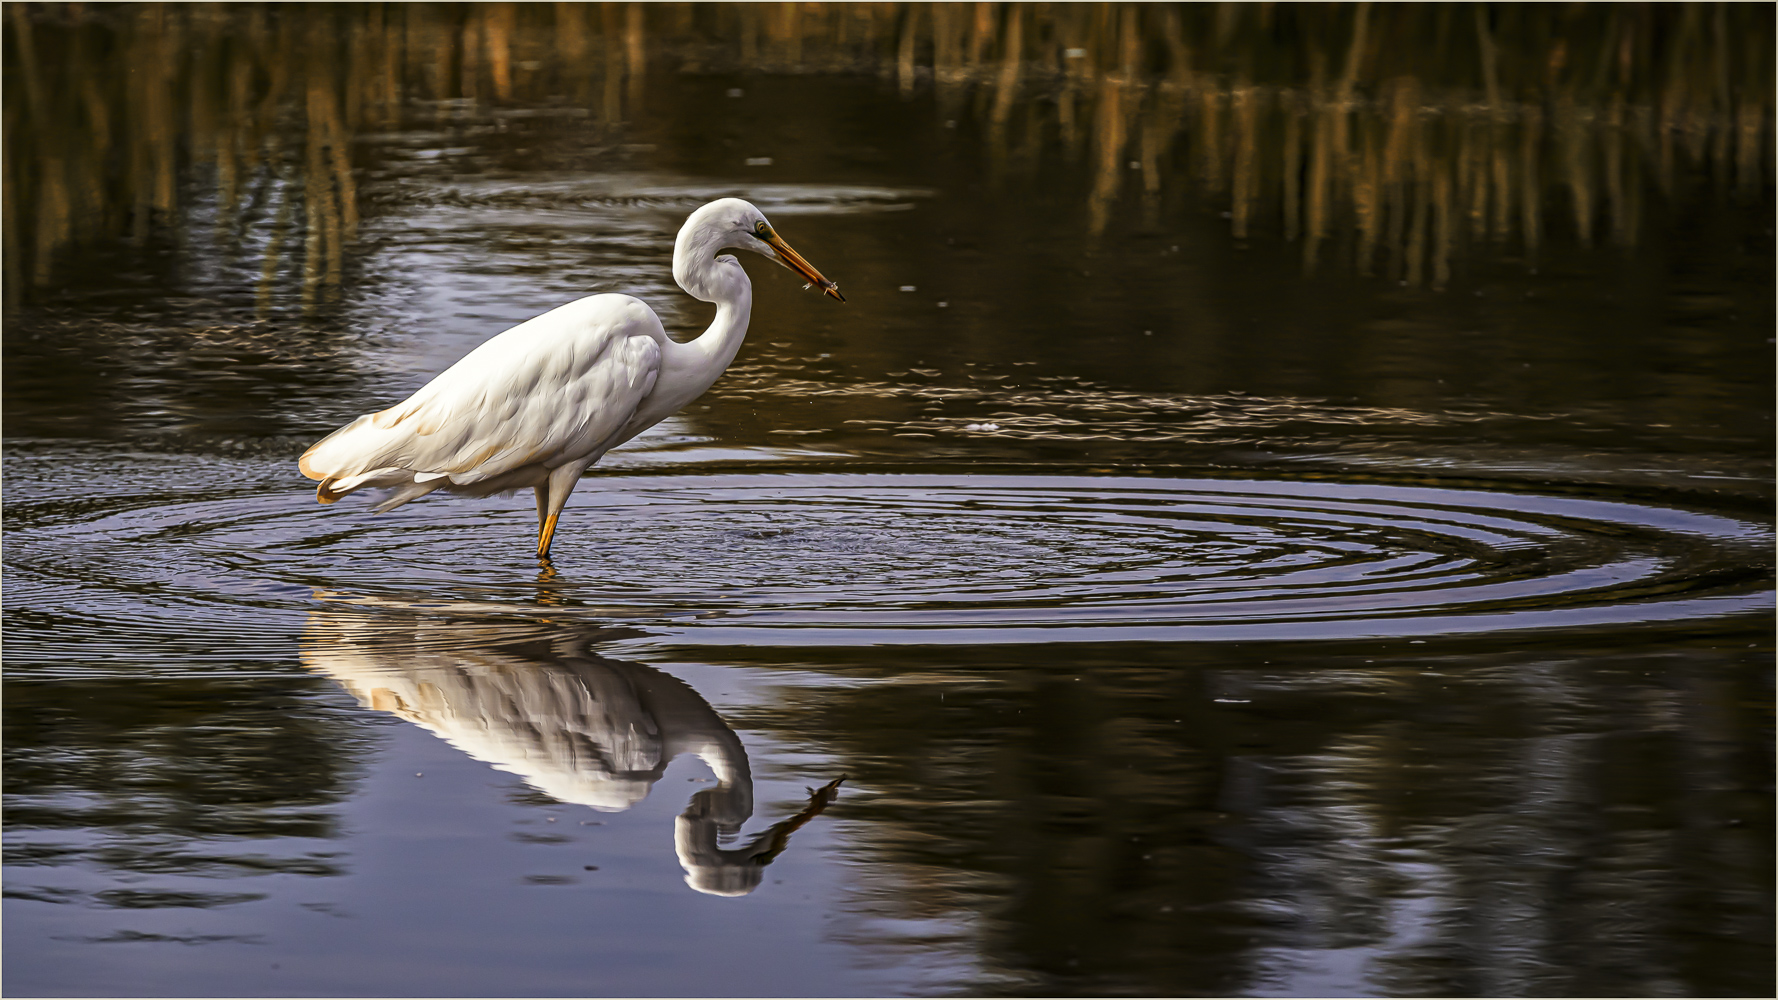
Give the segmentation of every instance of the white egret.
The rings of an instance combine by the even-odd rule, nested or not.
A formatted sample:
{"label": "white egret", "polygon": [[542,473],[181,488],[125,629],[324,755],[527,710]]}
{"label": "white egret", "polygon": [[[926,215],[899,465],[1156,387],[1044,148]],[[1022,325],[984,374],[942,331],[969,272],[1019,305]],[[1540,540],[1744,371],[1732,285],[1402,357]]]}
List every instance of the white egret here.
{"label": "white egret", "polygon": [[546,560],[559,515],[581,475],[607,452],[695,400],[718,378],[735,357],[750,324],[751,283],[735,256],[717,254],[728,247],[754,251],[796,272],[824,293],[844,302],[836,286],[786,244],[756,207],[742,199],[724,198],[693,211],[676,237],[673,277],[691,297],[717,305],[716,317],[702,336],[682,344],[669,338],[656,314],[640,300],[625,294],[597,294],[563,305],[489,339],[401,403],[380,412],[362,415],[306,450],[298,465],[303,475],[319,481],[317,500],[325,505],[364,487],[393,487],[395,492],[374,509],[387,511],[436,490],[481,497],[528,487],[535,491],[539,530],[537,556]]}

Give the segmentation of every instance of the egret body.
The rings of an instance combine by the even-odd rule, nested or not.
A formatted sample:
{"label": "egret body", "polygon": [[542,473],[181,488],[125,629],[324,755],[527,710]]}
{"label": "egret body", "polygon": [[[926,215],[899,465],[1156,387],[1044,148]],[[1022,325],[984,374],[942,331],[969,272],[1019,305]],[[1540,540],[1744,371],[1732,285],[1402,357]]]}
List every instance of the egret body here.
{"label": "egret body", "polygon": [[640,300],[625,294],[595,294],[561,306],[490,338],[401,403],[379,412],[362,415],[309,448],[298,462],[303,475],[319,481],[317,500],[325,505],[363,487],[394,488],[374,509],[385,512],[436,490],[481,497],[528,487],[535,491],[539,528],[537,557],[547,558],[558,518],[581,474],[610,450],[700,397],[731,363],[748,331],[752,285],[736,257],[717,253],[731,247],[756,252],[794,271],[824,293],[844,302],[836,287],[780,238],[755,205],[727,197],[693,211],[677,236],[673,262],[674,279],[690,296],[717,305],[716,317],[702,336],[682,344],[669,338],[656,314]]}

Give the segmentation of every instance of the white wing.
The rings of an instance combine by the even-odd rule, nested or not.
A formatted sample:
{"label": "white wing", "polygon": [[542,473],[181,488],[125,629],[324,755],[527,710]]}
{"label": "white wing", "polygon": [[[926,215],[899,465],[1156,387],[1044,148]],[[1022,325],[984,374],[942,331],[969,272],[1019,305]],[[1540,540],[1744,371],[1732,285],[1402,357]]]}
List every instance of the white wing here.
{"label": "white wing", "polygon": [[601,453],[624,427],[658,379],[664,330],[655,314],[641,301],[626,295],[606,294],[583,298],[529,320],[490,339],[397,406],[360,417],[310,448],[298,463],[305,476],[323,481],[322,494],[341,494],[373,480],[425,482],[446,477],[454,485],[474,484],[532,464],[548,468]]}

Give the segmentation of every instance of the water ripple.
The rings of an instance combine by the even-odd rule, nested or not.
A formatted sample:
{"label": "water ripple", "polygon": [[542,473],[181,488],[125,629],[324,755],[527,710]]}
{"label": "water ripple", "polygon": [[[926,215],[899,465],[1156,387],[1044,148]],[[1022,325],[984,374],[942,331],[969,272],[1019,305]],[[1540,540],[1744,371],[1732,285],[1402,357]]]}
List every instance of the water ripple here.
{"label": "water ripple", "polygon": [[285,656],[317,599],[455,617],[559,619],[637,630],[674,642],[905,643],[1388,637],[1698,620],[1770,608],[1770,528],[1750,515],[1714,512],[1675,503],[1357,481],[1032,475],[771,474],[602,477],[582,486],[557,537],[557,573],[541,575],[526,557],[534,529],[529,501],[427,501],[379,517],[351,504],[320,510],[265,459],[211,460],[200,478],[217,486],[168,489],[182,463],[175,456],[123,455],[109,488],[82,496],[54,496],[22,468],[7,510],[7,651],[17,664],[179,664]]}

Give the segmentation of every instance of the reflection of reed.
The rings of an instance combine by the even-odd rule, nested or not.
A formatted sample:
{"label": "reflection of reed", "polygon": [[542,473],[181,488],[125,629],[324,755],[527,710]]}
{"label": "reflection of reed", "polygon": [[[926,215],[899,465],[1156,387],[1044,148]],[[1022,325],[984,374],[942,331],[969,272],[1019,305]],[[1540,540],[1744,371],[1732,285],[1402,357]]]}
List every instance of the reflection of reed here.
{"label": "reflection of reed", "polygon": [[[1279,646],[1247,654],[1183,645],[1145,650],[1054,646],[1027,649],[951,647],[943,673],[918,671],[890,649],[811,663],[857,684],[800,702],[788,698],[757,717],[761,728],[827,744],[875,795],[853,803],[858,885],[834,936],[888,959],[944,955],[958,966],[992,971],[955,992],[1037,995],[1246,995],[1325,993],[1330,974],[1316,953],[1359,954],[1346,987],[1361,996],[1767,994],[1770,966],[1733,956],[1765,953],[1765,901],[1764,798],[1738,791],[1765,773],[1760,698],[1736,701],[1766,676],[1752,661],[1714,654],[1604,647],[1581,657],[1520,652],[1445,652],[1418,662],[1364,664],[1362,655],[1299,646],[1282,672]],[[1699,937],[1724,960],[1687,964]],[[1705,908],[1725,917],[1702,931],[1688,916]],[[765,666],[766,656],[739,649],[734,662]]]}
{"label": "reflection of reed", "polygon": [[[1058,138],[1062,159],[1090,163],[1089,225],[1104,228],[1125,192],[1123,171],[1140,169],[1143,212],[1152,219],[1169,187],[1184,184],[1226,204],[1236,237],[1274,229],[1301,243],[1308,268],[1336,245],[1360,268],[1438,284],[1467,243],[1514,241],[1530,255],[1546,237],[1545,209],[1580,241],[1636,242],[1647,176],[1669,197],[1701,175],[1718,191],[1758,199],[1770,182],[1772,9],[1763,5],[1404,5],[736,4],[369,4],[314,7],[152,4],[110,7],[9,4],[6,22],[4,275],[9,296],[52,279],[61,249],[99,236],[128,235],[140,241],[178,220],[182,176],[212,179],[223,227],[245,187],[284,154],[301,181],[305,297],[336,286],[358,222],[351,138],[365,128],[396,128],[413,115],[450,120],[466,102],[581,102],[611,123],[639,113],[648,66],[675,65],[686,71],[879,72],[907,96],[933,86],[945,117],[982,116],[994,173]],[[305,140],[286,154],[264,143],[300,122]]]}
{"label": "reflection of reed", "polygon": [[[194,5],[153,3],[111,8],[9,4],[6,28],[4,219],[5,288],[9,302],[30,286],[49,283],[63,249],[99,238],[125,236],[142,243],[163,232],[177,236],[182,204],[213,192],[217,237],[226,238],[236,222],[244,191],[258,183],[280,196],[279,226],[266,248],[265,272],[275,274],[285,249],[281,225],[290,211],[300,211],[303,301],[330,297],[341,282],[347,247],[355,240],[360,211],[352,162],[353,135],[367,128],[396,128],[415,114],[451,117],[459,100],[537,100],[566,91],[573,100],[587,100],[595,72],[605,78],[603,111],[614,120],[640,101],[646,34],[641,5],[558,5],[553,9],[506,3],[463,5],[362,5],[304,8],[252,4]],[[600,59],[588,36],[606,39]],[[301,142],[279,144],[294,128]]]}

